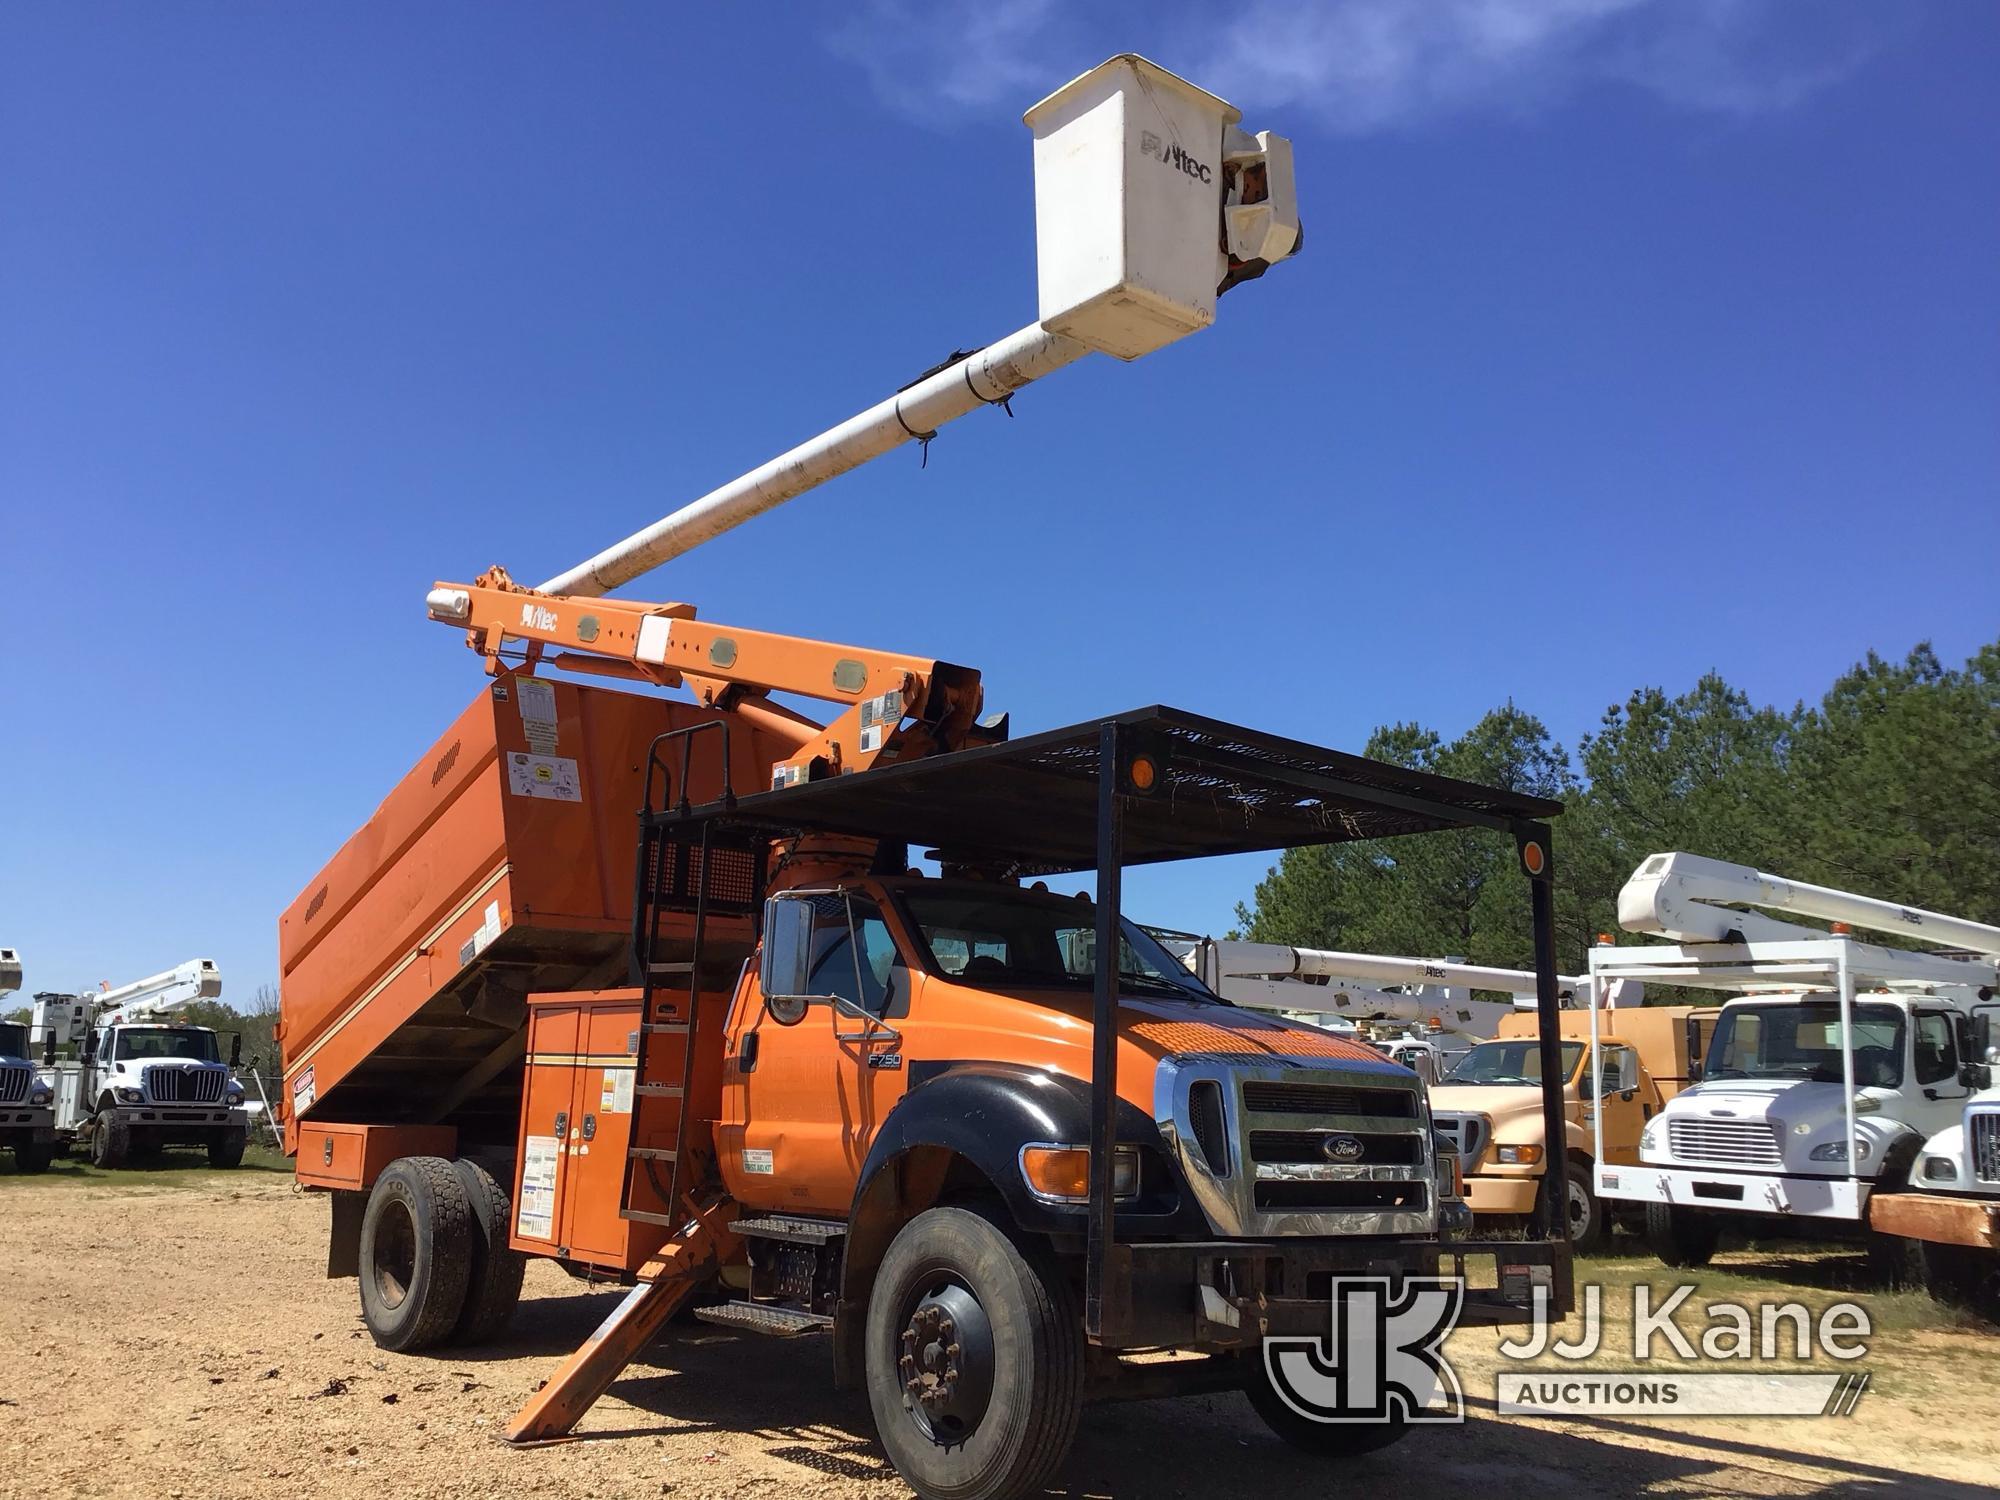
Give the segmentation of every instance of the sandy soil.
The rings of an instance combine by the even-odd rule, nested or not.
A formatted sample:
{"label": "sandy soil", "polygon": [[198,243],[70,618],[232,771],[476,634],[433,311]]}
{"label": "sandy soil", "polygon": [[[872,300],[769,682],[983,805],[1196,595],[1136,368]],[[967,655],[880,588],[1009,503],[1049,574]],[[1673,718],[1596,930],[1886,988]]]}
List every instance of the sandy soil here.
{"label": "sandy soil", "polygon": [[[405,1357],[377,1351],[360,1326],[354,1282],[322,1280],[326,1206],[273,1173],[199,1171],[116,1184],[0,1180],[0,1259],[12,1287],[0,1327],[0,1496],[142,1496],[157,1500],[302,1494],[361,1497],[832,1496],[907,1496],[874,1442],[864,1400],[832,1393],[824,1340],[775,1341],[705,1329],[672,1329],[587,1417],[579,1442],[520,1453],[496,1441],[502,1422],[609,1308],[611,1294],[587,1291],[545,1262],[532,1265],[512,1339],[502,1350]],[[1476,1408],[1466,1426],[1425,1433],[1337,1475],[1277,1443],[1236,1395],[1091,1409],[1058,1493],[1079,1496],[1319,1497],[1348,1488],[1377,1497],[1463,1495],[1995,1496],[2000,1490],[1994,1450],[2000,1414],[1994,1334],[1910,1333],[1856,1418],[1699,1424],[1529,1422],[1492,1416],[1491,1335],[1463,1335],[1452,1345]]]}

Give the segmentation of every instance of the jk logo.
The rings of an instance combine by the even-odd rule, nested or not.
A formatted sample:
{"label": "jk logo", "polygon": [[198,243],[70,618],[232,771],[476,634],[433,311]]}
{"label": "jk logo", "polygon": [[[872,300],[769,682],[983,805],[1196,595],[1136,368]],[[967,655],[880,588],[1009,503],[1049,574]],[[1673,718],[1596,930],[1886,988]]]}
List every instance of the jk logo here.
{"label": "jk logo", "polygon": [[[1386,1277],[1352,1277],[1333,1280],[1330,1337],[1272,1337],[1264,1342],[1264,1359],[1273,1388],[1292,1410],[1309,1419],[1329,1423],[1464,1422],[1465,1410],[1462,1386],[1440,1347],[1454,1327],[1462,1307],[1464,1287],[1456,1278],[1411,1277],[1394,1286]],[[1441,1390],[1445,1400],[1433,1406]]]}

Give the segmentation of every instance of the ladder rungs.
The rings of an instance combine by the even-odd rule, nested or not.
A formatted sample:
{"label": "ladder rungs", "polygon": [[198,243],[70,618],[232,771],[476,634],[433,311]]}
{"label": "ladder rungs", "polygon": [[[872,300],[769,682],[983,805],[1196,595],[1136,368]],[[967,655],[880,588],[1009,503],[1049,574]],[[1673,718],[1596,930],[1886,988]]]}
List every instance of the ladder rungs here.
{"label": "ladder rungs", "polygon": [[637,1083],[635,1087],[635,1093],[644,1097],[679,1098],[684,1097],[685,1089],[680,1085],[649,1083]]}
{"label": "ladder rungs", "polygon": [[634,1147],[628,1149],[628,1157],[634,1159],[664,1161],[672,1161],[677,1159],[677,1152],[671,1149]]}
{"label": "ladder rungs", "polygon": [[655,978],[691,975],[695,967],[692,961],[672,961],[668,962],[657,962],[647,965],[647,974]]}
{"label": "ladder rungs", "polygon": [[684,1021],[674,1022],[644,1023],[641,1029],[648,1034],[668,1034],[685,1035],[689,1030],[689,1023]]}

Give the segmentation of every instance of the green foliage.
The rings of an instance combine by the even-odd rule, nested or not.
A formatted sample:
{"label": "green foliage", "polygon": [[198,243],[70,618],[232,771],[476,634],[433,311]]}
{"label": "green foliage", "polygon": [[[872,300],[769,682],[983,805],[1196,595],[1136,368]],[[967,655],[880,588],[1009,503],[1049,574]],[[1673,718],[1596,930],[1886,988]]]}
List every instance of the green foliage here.
{"label": "green foliage", "polygon": [[[1580,741],[1573,760],[1538,720],[1510,704],[1489,713],[1456,741],[1414,723],[1385,726],[1372,735],[1364,753],[1400,764],[1566,801],[1567,813],[1555,824],[1558,956],[1564,970],[1580,969],[1595,933],[1615,930],[1616,891],[1646,854],[1679,849],[1990,922],[2000,918],[2000,650],[1984,647],[1960,670],[1946,669],[1926,644],[1897,664],[1872,655],[1833,684],[1819,704],[1786,711],[1756,705],[1713,672],[1678,697],[1648,686],[1608,709],[1598,730]],[[1507,839],[1481,832],[1448,835],[1287,851],[1237,913],[1240,932],[1256,940],[1344,950],[1455,957],[1513,968],[1531,961],[1526,889]]]}

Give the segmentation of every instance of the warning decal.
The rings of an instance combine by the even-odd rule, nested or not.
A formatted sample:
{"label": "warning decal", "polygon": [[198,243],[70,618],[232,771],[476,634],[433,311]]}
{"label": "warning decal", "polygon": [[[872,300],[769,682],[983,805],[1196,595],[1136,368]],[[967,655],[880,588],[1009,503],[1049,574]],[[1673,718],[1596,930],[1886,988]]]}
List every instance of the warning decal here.
{"label": "warning decal", "polygon": [[553,756],[559,748],[559,734],[554,687],[550,682],[534,678],[525,678],[518,681],[520,691],[518,703],[525,738],[531,750],[540,755]]}
{"label": "warning decal", "polygon": [[517,1231],[521,1236],[547,1240],[553,1238],[556,1178],[559,1156],[559,1145],[555,1136],[530,1136],[526,1138]]}
{"label": "warning decal", "polygon": [[507,756],[509,788],[514,795],[572,802],[581,802],[578,766],[574,759],[509,751]]}

